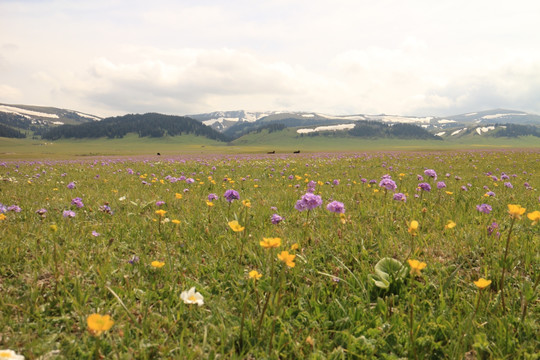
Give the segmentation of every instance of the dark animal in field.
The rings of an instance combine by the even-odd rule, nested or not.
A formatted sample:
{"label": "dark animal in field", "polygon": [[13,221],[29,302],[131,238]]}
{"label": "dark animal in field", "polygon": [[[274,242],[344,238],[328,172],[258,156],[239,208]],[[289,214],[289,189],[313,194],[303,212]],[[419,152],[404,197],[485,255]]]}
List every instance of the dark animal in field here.
{"label": "dark animal in field", "polygon": [[267,154],[275,154],[275,150],[273,151],[267,152]]}
{"label": "dark animal in field", "polygon": [[160,156],[161,155],[158,151],[157,155]]}
{"label": "dark animal in field", "polygon": [[296,150],[298,151],[296,151],[292,152],[296,154],[301,152],[299,151],[301,150]]}

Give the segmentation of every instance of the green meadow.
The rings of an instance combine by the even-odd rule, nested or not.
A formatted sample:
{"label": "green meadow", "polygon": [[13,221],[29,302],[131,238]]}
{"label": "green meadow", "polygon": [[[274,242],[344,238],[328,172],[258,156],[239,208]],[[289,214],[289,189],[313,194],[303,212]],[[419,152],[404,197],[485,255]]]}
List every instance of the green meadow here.
{"label": "green meadow", "polygon": [[[356,142],[358,150],[322,137],[304,138],[289,147],[278,142],[223,145],[194,138],[138,141],[134,138],[75,142],[61,141],[41,146],[39,141],[2,142],[0,166],[0,290],[0,349],[10,349],[28,359],[427,359],[538,359],[540,325],[539,286],[540,276],[540,149],[520,143],[503,150],[484,150],[484,144],[440,148],[435,143],[387,142]],[[371,151],[386,148],[429,151]],[[214,154],[230,150],[229,156]],[[273,155],[259,154],[276,149]],[[318,148],[335,152],[315,152]]]}

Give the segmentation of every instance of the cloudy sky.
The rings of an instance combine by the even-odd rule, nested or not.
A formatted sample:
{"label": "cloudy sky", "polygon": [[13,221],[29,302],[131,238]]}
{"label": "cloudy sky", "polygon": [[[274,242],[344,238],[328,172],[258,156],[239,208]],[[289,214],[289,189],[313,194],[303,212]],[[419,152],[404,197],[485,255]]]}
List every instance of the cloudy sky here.
{"label": "cloudy sky", "polygon": [[495,108],[502,108],[540,113],[540,32],[538,28],[539,0],[370,0],[91,0],[0,0],[0,103],[54,106],[104,116],[153,111],[181,115],[226,110],[266,111],[271,110],[313,111],[331,114],[351,114],[450,115]]}

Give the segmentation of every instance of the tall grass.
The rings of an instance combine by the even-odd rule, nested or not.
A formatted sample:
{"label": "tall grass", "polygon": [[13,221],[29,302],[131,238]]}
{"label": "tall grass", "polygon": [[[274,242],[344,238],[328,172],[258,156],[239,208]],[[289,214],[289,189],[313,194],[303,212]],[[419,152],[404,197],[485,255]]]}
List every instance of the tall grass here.
{"label": "tall grass", "polygon": [[[457,358],[534,358],[539,350],[540,312],[538,297],[540,254],[540,224],[533,225],[534,211],[539,210],[540,158],[538,151],[464,152],[439,153],[329,154],[269,156],[240,155],[181,158],[160,157],[87,160],[3,162],[0,167],[0,239],[0,348],[11,349],[31,360],[39,357],[144,359],[163,358],[191,359],[208,358],[412,358],[424,359]],[[401,266],[388,277],[389,286],[380,286],[375,266],[384,258],[394,258]],[[294,208],[297,201],[306,193],[309,183],[324,204],[303,213]],[[112,327],[95,328],[87,319],[91,314],[110,315]],[[181,294],[193,287],[204,298],[204,304],[189,303]],[[387,174],[397,185],[395,192],[382,189],[378,183]],[[519,219],[508,214],[508,204],[518,204],[527,210]],[[334,200],[344,203],[345,214],[329,212],[325,206]],[[279,248],[260,246],[264,238],[281,238]],[[223,196],[227,189],[237,190],[241,199],[229,202]],[[408,260],[427,263],[421,272],[411,271]],[[482,291],[473,283],[481,277],[493,281]],[[409,227],[414,219],[419,225],[412,242]],[[489,214],[476,209],[481,203],[492,206]],[[228,224],[235,219],[244,230],[236,231]],[[430,183],[431,191],[418,190],[421,182]],[[271,215],[278,214],[285,219],[274,225]],[[396,192],[406,195],[406,201],[393,200]],[[427,168],[437,172],[437,180],[425,174]],[[74,211],[75,217],[64,217],[64,210]],[[249,276],[254,269],[263,277]],[[213,192],[219,199],[208,200]]]}

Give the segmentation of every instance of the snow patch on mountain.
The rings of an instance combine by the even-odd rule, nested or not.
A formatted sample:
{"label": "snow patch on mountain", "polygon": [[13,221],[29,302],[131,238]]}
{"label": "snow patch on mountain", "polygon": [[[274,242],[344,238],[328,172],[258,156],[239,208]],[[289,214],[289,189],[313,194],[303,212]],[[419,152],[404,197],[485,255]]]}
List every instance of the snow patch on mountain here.
{"label": "snow patch on mountain", "polygon": [[29,118],[32,116],[42,117],[49,118],[59,118],[59,116],[55,114],[50,114],[41,112],[33,111],[15,107],[3,105],[0,105],[0,111],[5,112],[12,113],[23,116],[27,118]]}
{"label": "snow patch on mountain", "polygon": [[297,133],[302,134],[325,131],[340,131],[353,129],[355,126],[355,124],[338,124],[340,125],[320,126],[313,129],[309,128],[299,129],[298,128]]}

